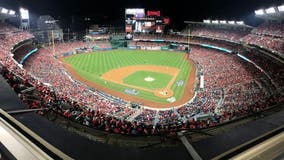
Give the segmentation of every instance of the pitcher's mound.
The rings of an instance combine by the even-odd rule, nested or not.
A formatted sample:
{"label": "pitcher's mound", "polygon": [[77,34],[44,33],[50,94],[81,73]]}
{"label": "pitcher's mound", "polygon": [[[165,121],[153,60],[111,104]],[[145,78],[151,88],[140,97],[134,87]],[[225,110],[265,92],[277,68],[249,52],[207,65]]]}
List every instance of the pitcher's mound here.
{"label": "pitcher's mound", "polygon": [[144,80],[148,82],[151,82],[155,80],[153,77],[147,76],[149,77],[145,77]]}

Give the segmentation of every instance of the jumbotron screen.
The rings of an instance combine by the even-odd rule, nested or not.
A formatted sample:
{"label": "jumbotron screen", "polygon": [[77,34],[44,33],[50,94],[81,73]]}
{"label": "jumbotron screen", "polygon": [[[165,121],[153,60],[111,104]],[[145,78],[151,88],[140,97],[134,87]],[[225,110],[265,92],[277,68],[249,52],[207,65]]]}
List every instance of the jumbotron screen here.
{"label": "jumbotron screen", "polygon": [[142,32],[142,23],[136,19],[144,18],[145,16],[145,9],[141,8],[128,8],[126,9],[125,10],[125,17],[126,29],[125,27],[126,32],[132,33],[133,32]]}
{"label": "jumbotron screen", "polygon": [[[160,16],[154,15],[146,16],[145,13],[145,9],[139,8],[127,8],[129,9],[125,9],[125,32],[128,33],[140,33],[138,32],[147,33],[155,32],[158,33],[162,33],[163,29],[162,24],[163,22]],[[147,15],[149,14],[148,12]]]}

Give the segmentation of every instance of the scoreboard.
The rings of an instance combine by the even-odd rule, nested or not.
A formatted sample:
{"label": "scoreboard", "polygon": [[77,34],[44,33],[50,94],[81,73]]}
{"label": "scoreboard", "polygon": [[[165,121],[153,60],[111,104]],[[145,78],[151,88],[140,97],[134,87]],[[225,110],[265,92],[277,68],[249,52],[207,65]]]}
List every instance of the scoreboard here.
{"label": "scoreboard", "polygon": [[139,8],[127,8],[129,9],[125,9],[125,30],[127,33],[138,32],[142,30],[142,23],[137,20],[137,19],[142,18],[146,17],[145,16],[145,9]]}
{"label": "scoreboard", "polygon": [[141,8],[129,8],[125,9],[125,32],[128,33],[163,33],[164,27],[166,25],[164,21],[164,18],[160,16],[160,11],[147,11],[147,16],[145,13],[145,9]]}

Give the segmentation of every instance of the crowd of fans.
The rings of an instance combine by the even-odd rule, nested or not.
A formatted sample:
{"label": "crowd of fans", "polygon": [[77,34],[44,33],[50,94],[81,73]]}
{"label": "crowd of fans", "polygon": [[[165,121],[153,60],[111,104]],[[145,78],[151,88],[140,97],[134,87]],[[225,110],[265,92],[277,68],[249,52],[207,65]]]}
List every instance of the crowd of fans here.
{"label": "crowd of fans", "polygon": [[[202,41],[210,40],[211,42],[209,43],[215,43],[216,41],[223,40],[223,43],[227,42],[244,43],[261,47],[266,49],[283,57],[284,47],[284,23],[282,22],[266,22],[255,28],[250,32],[242,30],[232,29],[227,29],[209,26],[205,26],[193,27],[191,30],[192,42],[196,42],[194,41],[205,43]],[[189,29],[189,28],[184,29],[181,34],[185,35],[189,34],[187,33]],[[206,39],[201,39],[197,37],[202,37]]]}
{"label": "crowd of fans", "polygon": [[[125,134],[142,134],[147,135],[174,132],[181,129],[198,129],[212,126],[265,109],[273,105],[284,101],[283,96],[283,69],[275,71],[274,68],[279,67],[284,68],[283,65],[271,61],[267,64],[258,59],[258,57],[253,54],[247,56],[265,70],[263,71],[259,70],[254,65],[244,61],[235,55],[221,53],[221,52],[193,46],[191,50],[190,58],[202,68],[204,76],[204,82],[205,86],[203,91],[198,91],[193,101],[184,105],[177,109],[176,108],[166,111],[158,111],[141,108],[131,108],[124,100],[110,96],[96,90],[92,90],[82,83],[77,81],[64,69],[64,65],[56,58],[62,56],[64,53],[72,51],[76,48],[82,48],[97,45],[91,43],[77,42],[56,44],[55,47],[51,46],[45,46],[27,60],[24,69],[14,60],[11,53],[11,49],[17,44],[27,39],[33,38],[33,36],[27,32],[22,32],[15,29],[6,29],[5,27],[11,28],[4,25],[0,30],[13,30],[1,36],[0,43],[0,72],[7,80],[14,90],[18,93],[20,98],[31,108],[48,108],[48,112],[55,112],[69,119],[85,125],[109,132]],[[171,42],[184,42],[187,38],[176,36],[164,35],[161,37]],[[20,92],[23,89],[32,86],[36,89],[32,91],[35,99],[28,98]],[[144,34],[135,36],[142,40],[162,38]],[[275,85],[282,86],[274,91],[270,88]],[[233,36],[232,40],[236,40],[238,36]],[[269,77],[263,72],[267,70]],[[242,54],[246,55],[250,53],[249,51]],[[219,35],[224,38],[223,32]],[[99,44],[106,47],[108,44]]]}
{"label": "crowd of fans", "polygon": [[282,22],[266,22],[252,30],[252,32],[246,36],[241,39],[242,41],[243,42],[254,45],[259,46],[262,48],[268,49],[274,53],[278,54],[279,56],[284,57],[284,23]]}
{"label": "crowd of fans", "polygon": [[[201,27],[195,27],[191,30],[190,37],[191,35],[190,43],[199,43],[206,44],[215,45],[229,49],[238,51],[239,48],[236,49],[236,44],[232,46],[233,43],[229,43],[227,42],[244,43],[255,45],[269,50],[283,57],[284,47],[284,23],[282,22],[274,23],[276,22],[267,22],[253,29],[250,33],[247,31],[235,29],[229,29],[200,26]],[[163,40],[168,42],[177,43],[188,43],[188,28],[187,28],[181,32],[180,35],[164,35],[156,34],[152,35],[150,34],[138,34],[134,35],[134,39],[137,40],[151,41],[152,40]]]}
{"label": "crowd of fans", "polygon": [[131,41],[129,44],[129,46],[144,47],[144,46],[149,47],[155,47],[168,46],[169,44],[170,43],[160,42],[162,43],[152,42],[147,42],[135,41]]}
{"label": "crowd of fans", "polygon": [[7,23],[4,23],[0,22],[0,33],[3,34],[7,34],[18,31],[20,30],[12,26]]}
{"label": "crowd of fans", "polygon": [[[216,46],[230,50],[237,52],[239,52],[242,48],[242,46],[238,43],[232,43],[228,40],[224,41],[224,39],[218,39],[218,37],[199,36],[195,34],[191,34],[190,40],[189,38],[188,40],[188,35],[166,35],[152,34],[154,35],[148,34],[138,34],[133,36],[135,41],[131,41],[128,46],[136,46],[144,48],[142,47],[148,46],[152,47],[170,45],[171,43],[176,44],[188,44],[188,42],[192,44],[205,44],[209,45]],[[156,40],[159,41],[164,41],[162,42],[152,42]],[[229,31],[228,33],[228,37],[229,37],[231,33]]]}
{"label": "crowd of fans", "polygon": [[240,53],[242,55],[246,57],[251,60],[259,66],[265,71],[266,71],[273,81],[274,85],[277,88],[271,88],[271,90],[279,89],[283,89],[284,85],[284,69],[283,64],[277,61],[266,55],[262,54],[255,49],[251,49],[251,50],[244,51]]}
{"label": "crowd of fans", "polygon": [[166,47],[170,44],[169,43],[163,42],[158,43],[156,42],[151,42],[135,41],[131,41],[128,45],[129,48],[134,47],[137,49],[146,50],[161,50],[162,47]]}
{"label": "crowd of fans", "polygon": [[243,49],[242,48],[241,44],[235,43],[233,43],[226,41],[215,39],[214,40],[206,38],[200,37],[193,37],[190,39],[190,43],[195,44],[205,44],[213,46],[217,46],[218,47],[227,49],[232,51],[239,52]]}
{"label": "crowd of fans", "polygon": [[[180,108],[179,111],[184,115],[189,114],[193,114],[194,106],[204,106],[203,110],[198,111],[200,112],[207,113],[207,111],[213,113],[223,98],[223,104],[222,104],[224,112],[234,113],[238,113],[238,116],[243,115],[238,112],[243,112],[243,109],[248,109],[253,104],[257,103],[265,105],[271,96],[270,88],[266,88],[270,81],[261,71],[257,70],[255,66],[241,60],[235,55],[218,54],[218,51],[208,51],[208,49],[191,47],[192,51],[190,57],[199,63],[203,68],[204,72],[204,76],[205,92],[204,90],[205,95],[202,95],[202,93],[197,93],[198,101],[195,101],[184,108]],[[228,116],[227,114],[226,118],[231,118],[233,115]],[[222,92],[224,93],[224,97],[222,97]],[[225,117],[221,117],[223,122],[224,118]],[[281,94],[281,91],[277,92]]]}
{"label": "crowd of fans", "polygon": [[[51,47],[48,48],[40,49],[38,53],[29,58],[25,65],[25,69],[30,73],[31,73],[36,77],[42,82],[52,85],[57,90],[59,94],[63,95],[66,97],[71,97],[81,102],[82,105],[86,105],[104,112],[104,113],[112,115],[113,114],[120,111],[123,106],[119,103],[113,103],[108,101],[104,98],[92,91],[88,88],[80,83],[72,79],[66,71],[61,69],[65,67],[57,58],[56,60],[51,52]],[[62,49],[60,51],[66,51],[68,50]],[[79,43],[73,42],[77,44]]]}
{"label": "crowd of fans", "polygon": [[142,33],[138,34],[135,34],[133,37],[134,40],[151,41],[164,41],[172,43],[188,43],[188,38],[186,36],[174,35],[169,35],[153,34],[147,34]]}
{"label": "crowd of fans", "polygon": [[238,30],[222,29],[215,28],[201,27],[196,27],[198,28],[194,28],[191,33],[192,36],[205,37],[209,38],[225,40],[234,42],[238,42],[240,39],[241,38],[243,37],[248,33],[243,31]]}
{"label": "crowd of fans", "polygon": [[252,31],[253,34],[266,35],[278,37],[284,38],[284,22],[277,23],[275,22],[268,22],[261,24],[261,25],[254,29]]}
{"label": "crowd of fans", "polygon": [[265,48],[277,53],[281,56],[284,57],[284,38],[270,37],[272,36],[264,35],[250,34],[241,39],[243,40],[242,41],[246,43],[251,44]]}

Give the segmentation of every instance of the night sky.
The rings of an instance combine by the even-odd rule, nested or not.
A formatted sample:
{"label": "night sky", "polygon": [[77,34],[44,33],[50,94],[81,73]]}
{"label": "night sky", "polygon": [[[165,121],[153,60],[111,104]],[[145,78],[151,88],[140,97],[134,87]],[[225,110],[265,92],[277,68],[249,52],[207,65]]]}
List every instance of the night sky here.
{"label": "night sky", "polygon": [[162,15],[171,17],[172,26],[178,28],[182,25],[184,20],[197,21],[201,21],[204,19],[214,19],[237,20],[244,20],[246,24],[255,25],[258,21],[254,14],[254,10],[261,8],[267,8],[271,6],[276,6],[284,4],[284,0],[171,0],[173,1],[165,0],[1,0],[0,4],[4,3],[15,6],[22,6],[28,8],[33,14],[40,15],[48,14],[60,19],[67,19],[72,16],[81,17],[91,17],[98,23],[123,23],[124,13],[125,8],[144,8],[147,10],[161,10]]}

